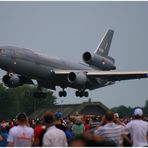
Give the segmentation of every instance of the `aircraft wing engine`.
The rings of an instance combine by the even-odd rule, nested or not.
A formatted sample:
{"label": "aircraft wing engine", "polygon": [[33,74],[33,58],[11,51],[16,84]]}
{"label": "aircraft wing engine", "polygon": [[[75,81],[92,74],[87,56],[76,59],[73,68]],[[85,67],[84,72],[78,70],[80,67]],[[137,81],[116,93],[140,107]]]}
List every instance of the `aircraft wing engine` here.
{"label": "aircraft wing engine", "polygon": [[18,76],[20,75],[10,73],[8,76],[8,74],[3,76],[2,80],[4,84],[8,87],[12,88],[23,85],[24,84],[33,84],[32,80],[24,77],[22,76]]}
{"label": "aircraft wing engine", "polygon": [[85,73],[83,72],[71,72],[69,73],[67,78],[69,83],[79,85],[77,86],[82,86],[86,84],[87,80],[87,77]]}

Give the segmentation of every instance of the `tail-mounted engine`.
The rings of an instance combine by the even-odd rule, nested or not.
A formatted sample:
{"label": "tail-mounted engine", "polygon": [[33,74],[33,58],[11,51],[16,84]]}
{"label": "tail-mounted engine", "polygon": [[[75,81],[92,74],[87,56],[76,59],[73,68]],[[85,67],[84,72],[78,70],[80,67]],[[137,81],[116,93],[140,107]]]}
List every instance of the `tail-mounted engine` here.
{"label": "tail-mounted engine", "polygon": [[108,56],[106,57],[104,57],[98,54],[93,53],[92,55],[90,52],[85,52],[82,57],[85,63],[86,63],[99,69],[104,70],[112,70],[116,69],[115,65],[114,64],[114,59]]}

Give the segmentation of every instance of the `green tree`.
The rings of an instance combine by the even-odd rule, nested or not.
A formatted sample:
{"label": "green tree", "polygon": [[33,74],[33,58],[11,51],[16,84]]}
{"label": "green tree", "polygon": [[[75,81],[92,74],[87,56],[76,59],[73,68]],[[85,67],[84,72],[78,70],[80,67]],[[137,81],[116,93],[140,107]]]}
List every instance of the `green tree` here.
{"label": "green tree", "polygon": [[7,88],[0,84],[0,119],[8,119],[13,118],[15,117],[17,113],[22,112],[26,112],[28,116],[29,115],[34,112],[35,108],[36,110],[39,108],[53,104],[56,100],[56,98],[57,97],[53,96],[53,92],[49,91],[47,91],[47,95],[46,99],[41,98],[41,99],[34,98],[33,95],[33,94],[36,90],[36,88],[35,87],[26,85],[15,88]]}
{"label": "green tree", "polygon": [[120,105],[122,106],[112,108],[111,110],[114,112],[117,112],[119,115],[124,117],[125,116],[131,116],[132,114],[132,109],[129,105],[129,107],[127,107],[123,105]]}
{"label": "green tree", "polygon": [[145,107],[144,105],[143,111],[145,115],[148,115],[148,100],[145,101]]}

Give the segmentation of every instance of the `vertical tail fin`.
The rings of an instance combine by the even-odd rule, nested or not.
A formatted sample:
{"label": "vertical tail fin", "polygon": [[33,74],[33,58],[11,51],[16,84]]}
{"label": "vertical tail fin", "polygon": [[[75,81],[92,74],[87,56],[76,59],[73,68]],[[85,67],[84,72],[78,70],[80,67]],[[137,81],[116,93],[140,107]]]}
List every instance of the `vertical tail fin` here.
{"label": "vertical tail fin", "polygon": [[101,41],[94,53],[101,55],[105,57],[108,57],[108,55],[110,47],[112,40],[112,36],[113,38],[114,31],[109,29],[104,36]]}

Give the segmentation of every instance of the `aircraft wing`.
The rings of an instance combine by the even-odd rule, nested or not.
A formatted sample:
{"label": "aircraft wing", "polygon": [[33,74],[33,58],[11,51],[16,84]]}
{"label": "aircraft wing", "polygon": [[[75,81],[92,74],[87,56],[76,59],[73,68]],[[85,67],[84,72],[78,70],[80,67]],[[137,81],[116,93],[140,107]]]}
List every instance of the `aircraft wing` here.
{"label": "aircraft wing", "polygon": [[55,70],[55,75],[67,75],[71,72],[82,72],[89,78],[99,78],[110,81],[118,81],[125,80],[136,79],[147,78],[148,76],[148,71],[137,71],[127,72],[111,71],[99,71],[95,70],[87,71],[82,71],[74,70],[76,71],[70,70],[57,70],[56,72]]}
{"label": "aircraft wing", "polygon": [[93,77],[105,79],[109,81],[116,81],[125,80],[134,79],[147,78],[148,76],[148,71],[143,71],[127,72],[123,72],[113,71],[103,72],[91,71],[87,73],[88,78],[89,77]]}

